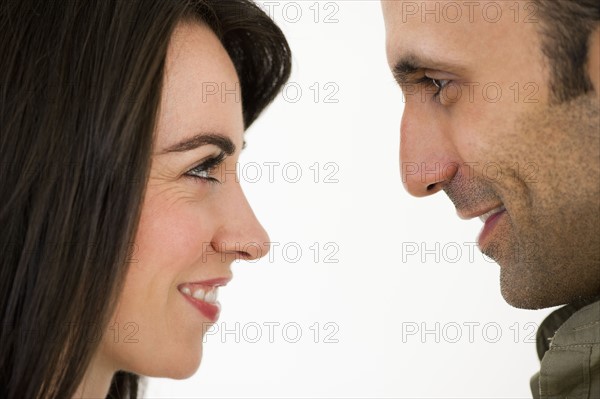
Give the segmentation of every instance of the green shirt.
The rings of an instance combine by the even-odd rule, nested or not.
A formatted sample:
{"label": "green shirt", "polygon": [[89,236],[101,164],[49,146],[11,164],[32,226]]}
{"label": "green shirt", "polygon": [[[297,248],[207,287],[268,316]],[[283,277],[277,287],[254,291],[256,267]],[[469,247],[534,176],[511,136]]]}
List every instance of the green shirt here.
{"label": "green shirt", "polygon": [[541,370],[531,378],[531,390],[535,399],[555,399],[559,398],[578,399],[600,399],[600,298],[595,298],[592,303],[588,301],[571,304],[554,311],[541,324],[537,334],[537,341],[538,355],[541,361]]}

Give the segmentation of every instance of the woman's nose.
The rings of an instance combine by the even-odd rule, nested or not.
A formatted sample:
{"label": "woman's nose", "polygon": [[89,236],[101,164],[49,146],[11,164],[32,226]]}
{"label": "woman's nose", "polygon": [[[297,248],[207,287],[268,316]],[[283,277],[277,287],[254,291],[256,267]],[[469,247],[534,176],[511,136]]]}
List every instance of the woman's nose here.
{"label": "woman's nose", "polygon": [[237,259],[252,260],[258,259],[266,255],[269,251],[270,247],[270,243],[268,234],[256,217],[238,183],[229,192],[226,199],[222,205],[223,213],[223,221],[214,236],[213,243],[218,246],[220,252],[235,253]]}

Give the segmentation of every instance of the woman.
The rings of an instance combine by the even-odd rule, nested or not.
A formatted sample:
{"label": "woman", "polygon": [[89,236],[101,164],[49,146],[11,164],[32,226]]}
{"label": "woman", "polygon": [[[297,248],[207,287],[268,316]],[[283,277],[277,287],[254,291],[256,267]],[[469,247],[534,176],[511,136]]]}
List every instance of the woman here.
{"label": "woman", "polygon": [[290,50],[282,33],[260,9],[246,0],[166,0],[70,1],[23,0],[2,2],[0,13],[0,158],[0,263],[0,398],[138,397],[138,375],[184,379],[195,372],[200,362],[203,331],[218,318],[217,287],[230,280],[230,264],[235,258],[255,259],[268,252],[268,237],[250,210],[233,171],[243,144],[243,133],[275,96],[290,74]]}

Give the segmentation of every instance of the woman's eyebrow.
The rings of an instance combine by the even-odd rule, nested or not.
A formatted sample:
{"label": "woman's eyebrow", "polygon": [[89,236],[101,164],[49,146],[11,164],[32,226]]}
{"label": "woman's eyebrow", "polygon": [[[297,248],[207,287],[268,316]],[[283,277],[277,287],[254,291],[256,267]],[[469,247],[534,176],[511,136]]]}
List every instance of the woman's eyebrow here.
{"label": "woman's eyebrow", "polygon": [[205,145],[214,145],[220,148],[228,155],[230,155],[234,153],[236,149],[235,145],[227,136],[216,133],[201,133],[170,146],[160,152],[159,155],[175,152],[186,152]]}

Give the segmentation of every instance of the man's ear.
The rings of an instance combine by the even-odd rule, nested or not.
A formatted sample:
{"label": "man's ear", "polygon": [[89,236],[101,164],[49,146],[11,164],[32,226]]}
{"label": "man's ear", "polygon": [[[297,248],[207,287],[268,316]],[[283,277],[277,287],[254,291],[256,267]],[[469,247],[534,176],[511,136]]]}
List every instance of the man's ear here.
{"label": "man's ear", "polygon": [[600,23],[596,28],[591,34],[589,38],[588,45],[588,54],[587,67],[589,76],[594,87],[595,91],[600,98]]}

